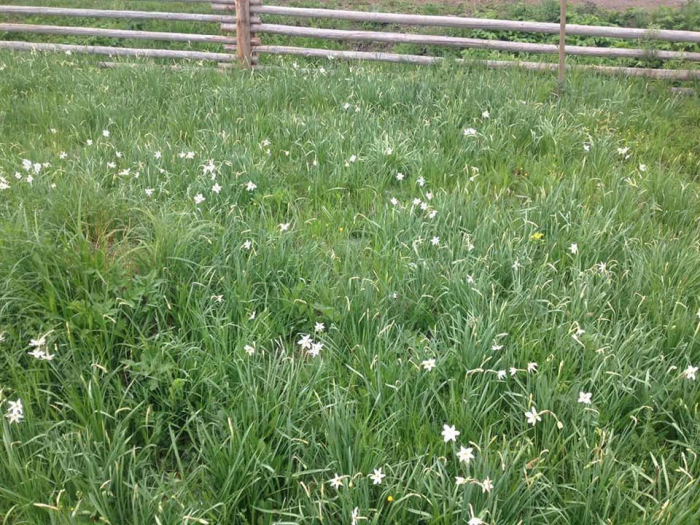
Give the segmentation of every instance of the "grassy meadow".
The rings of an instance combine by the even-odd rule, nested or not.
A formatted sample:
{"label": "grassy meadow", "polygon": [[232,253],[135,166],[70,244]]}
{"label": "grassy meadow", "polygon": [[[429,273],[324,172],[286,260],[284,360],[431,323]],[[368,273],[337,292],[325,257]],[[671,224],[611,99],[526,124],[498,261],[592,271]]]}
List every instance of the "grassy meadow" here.
{"label": "grassy meadow", "polygon": [[99,69],[90,57],[0,53],[0,524],[500,524],[692,524],[700,521],[700,238],[700,105],[697,98],[671,95],[667,84],[573,74],[561,99],[556,97],[553,75],[454,67],[421,68],[328,62],[313,72],[284,60],[278,69],[259,72],[141,68]]}

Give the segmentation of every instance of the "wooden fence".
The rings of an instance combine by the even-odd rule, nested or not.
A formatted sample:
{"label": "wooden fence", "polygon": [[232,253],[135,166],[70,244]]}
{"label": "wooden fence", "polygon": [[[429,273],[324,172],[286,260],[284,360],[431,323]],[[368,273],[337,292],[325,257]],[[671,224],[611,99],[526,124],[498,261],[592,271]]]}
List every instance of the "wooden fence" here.
{"label": "wooden fence", "polygon": [[[563,70],[564,55],[612,58],[656,59],[695,62],[700,61],[700,53],[634,48],[580,46],[565,46],[565,35],[690,43],[700,43],[700,32],[673,30],[657,30],[565,24],[565,4],[562,4],[562,23],[544,23],[446,16],[417,15],[264,5],[260,0],[167,0],[173,2],[209,5],[210,13],[90,9],[0,5],[0,15],[57,17],[105,18],[199,22],[219,24],[218,34],[162,32],[32,24],[0,23],[0,32],[80,36],[90,36],[175,42],[212,43],[222,45],[223,52],[164,49],[151,49],[10,41],[0,41],[0,49],[65,51],[114,56],[128,56],[206,60],[226,64],[237,63],[243,67],[256,67],[260,55],[267,54],[425,64],[432,64],[444,61],[442,57],[378,52],[344,51],[262,44],[260,36],[266,34],[342,41],[399,44],[403,43],[469,49],[484,49],[512,53],[559,54],[561,64],[533,62],[458,59],[457,62],[480,64],[489,67],[516,67],[534,70]],[[419,26],[560,34],[560,45],[517,42],[425,34],[359,30],[345,30],[266,23],[262,19],[269,16],[322,20],[336,20],[404,26]],[[659,69],[580,65],[572,67],[607,73],[677,80],[700,79],[700,70]]]}

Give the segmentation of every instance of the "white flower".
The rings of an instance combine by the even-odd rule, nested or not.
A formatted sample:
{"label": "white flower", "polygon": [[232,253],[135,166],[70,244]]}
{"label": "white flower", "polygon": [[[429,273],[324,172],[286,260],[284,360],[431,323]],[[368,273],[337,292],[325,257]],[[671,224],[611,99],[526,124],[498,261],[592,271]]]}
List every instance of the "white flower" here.
{"label": "white flower", "polygon": [[485,493],[490,493],[493,488],[493,484],[489,477],[488,477],[482,482],[481,487],[482,485],[482,491]]}
{"label": "white flower", "polygon": [[515,376],[516,375],[518,371],[517,368],[513,367],[510,367],[509,370],[509,372],[511,376]]}
{"label": "white flower", "polygon": [[541,421],[541,418],[536,410],[534,406],[527,412],[525,412],[525,415],[529,424],[533,426],[539,421]]}
{"label": "white flower", "polygon": [[463,130],[463,135],[466,136],[476,136],[477,134],[477,133],[476,129],[472,128],[467,128]]}
{"label": "white flower", "polygon": [[67,154],[65,151],[62,151],[61,153],[60,151],[59,158],[62,160],[66,159],[68,155]]}
{"label": "white flower", "polygon": [[291,225],[291,223],[283,223],[279,224],[280,231],[288,231]]}
{"label": "white flower", "polygon": [[626,147],[622,148],[617,148],[617,152],[619,155],[623,155],[627,154],[630,148],[629,147]]}
{"label": "white flower", "polygon": [[393,149],[389,147],[385,149],[385,155],[391,155],[393,153]]}
{"label": "white flower", "polygon": [[33,180],[33,176],[29,175],[31,176],[27,176],[25,180],[26,180],[26,182],[30,184],[32,183],[34,179]]}
{"label": "white flower", "polygon": [[686,379],[691,380],[696,380],[696,375],[699,369],[699,367],[695,367],[689,364],[688,368],[682,372]]}
{"label": "white flower", "polygon": [[398,174],[397,172],[396,179],[397,181],[401,181],[404,180],[405,176],[404,174],[399,172]]}
{"label": "white flower", "polygon": [[494,351],[498,351],[502,349],[503,349],[503,345],[497,344],[498,343],[493,343],[491,347],[491,350]]}
{"label": "white flower", "polygon": [[428,200],[432,200],[433,198],[433,193],[431,192],[427,192],[425,195],[426,199]]}
{"label": "white flower", "polygon": [[252,241],[248,240],[246,240],[243,244],[241,249],[250,250],[252,246]]}
{"label": "white flower", "polygon": [[252,345],[245,345],[244,349],[246,353],[250,356],[254,355],[256,350],[255,349],[255,343]]}
{"label": "white flower", "polygon": [[130,168],[127,168],[119,172],[119,175],[122,176],[128,176],[130,173]]}
{"label": "white flower", "polygon": [[428,202],[422,202],[420,205],[421,210],[426,211],[429,207],[430,206],[426,203]]}
{"label": "white flower", "polygon": [[435,237],[432,237],[431,241],[430,241],[433,246],[438,246],[440,241],[440,238],[437,236],[433,236]]}
{"label": "white flower", "polygon": [[343,109],[347,109],[346,110],[350,108],[350,103],[346,102],[343,106]]}
{"label": "white flower", "polygon": [[456,476],[455,479],[455,483],[457,486],[462,485],[467,483],[467,479],[463,477],[459,476]]}
{"label": "white flower", "polygon": [[29,345],[30,347],[34,347],[39,348],[45,345],[46,345],[46,335],[42,335],[40,338],[36,339],[31,339]]}
{"label": "white flower", "polygon": [[481,519],[477,517],[473,517],[468,521],[468,525],[484,525],[484,521]]}
{"label": "white flower", "polygon": [[15,423],[19,423],[24,417],[23,406],[22,402],[20,398],[15,401],[8,401],[8,408],[7,412],[5,416],[8,420],[10,424]]}
{"label": "white flower", "polygon": [[434,359],[428,359],[421,362],[421,367],[425,370],[429,372],[436,367],[436,360]]}
{"label": "white flower", "polygon": [[87,143],[87,146],[91,146],[93,145],[93,141],[94,140],[88,139],[86,143]]}
{"label": "white flower", "polygon": [[223,295],[212,295],[211,298],[215,300],[218,303],[222,303],[223,301]]}
{"label": "white flower", "polygon": [[437,215],[437,210],[432,210],[428,215],[429,218],[432,219]]}
{"label": "white flower", "polygon": [[257,186],[254,182],[250,181],[246,184],[246,190],[250,192],[254,191],[257,187]]}
{"label": "white flower", "polygon": [[102,133],[103,137],[107,138],[111,135],[110,134],[109,130],[106,129],[102,131]]}
{"label": "white flower", "polygon": [[350,159],[349,157],[349,162],[352,163],[356,162],[357,158],[356,155],[351,155]]}
{"label": "white flower", "polygon": [[200,193],[198,193],[194,198],[195,204],[198,205],[205,201],[206,200],[204,196]]}
{"label": "white flower", "polygon": [[215,183],[211,188],[214,193],[218,194],[221,192],[222,188],[218,183]]}
{"label": "white flower", "polygon": [[646,172],[647,168],[648,167],[644,164],[640,164],[639,167],[639,171],[642,172]]}
{"label": "white flower", "polygon": [[146,195],[150,197],[151,196],[153,195],[154,191],[154,189],[152,188],[146,188],[145,191]]}
{"label": "white flower", "polygon": [[592,394],[593,393],[589,393],[581,392],[579,394],[578,403],[587,404],[587,405],[591,404]]}
{"label": "white flower", "polygon": [[53,134],[56,134],[57,133],[57,129],[55,128],[50,128],[50,132]]}
{"label": "white flower", "polygon": [[343,486],[343,480],[344,476],[340,476],[336,473],[333,478],[329,481],[330,485],[334,488],[337,489]]}
{"label": "white flower", "polygon": [[256,318],[256,311],[254,311],[249,315],[248,319],[252,321],[253,320]]}
{"label": "white flower", "polygon": [[421,199],[419,198],[414,198],[412,202],[413,205],[415,206],[419,206],[421,203]]}
{"label": "white flower", "polygon": [[399,204],[399,200],[394,197],[390,199],[391,204],[395,206],[398,206]]}
{"label": "white flower", "polygon": [[302,350],[306,350],[311,348],[312,344],[314,343],[310,336],[305,334],[302,334],[301,338],[297,343],[301,348]]}
{"label": "white flower", "polygon": [[369,475],[369,477],[373,482],[374,485],[378,485],[382,483],[383,478],[386,477],[382,472],[381,468],[377,469],[374,469],[374,470],[373,474]]}
{"label": "white flower", "polygon": [[507,374],[506,371],[507,370],[498,370],[497,373],[497,377],[500,381],[501,380],[505,379]]}
{"label": "white flower", "polygon": [[417,180],[417,184],[421,187],[423,187],[425,185],[425,181],[424,177],[420,176]]}
{"label": "white flower", "polygon": [[527,372],[529,373],[533,373],[537,372],[538,364],[535,362],[529,362],[527,366]]}
{"label": "white flower", "polygon": [[607,263],[603,262],[598,262],[600,263],[597,263],[596,267],[600,274],[601,273],[605,273],[607,270]]}
{"label": "white flower", "polygon": [[472,447],[466,447],[460,446],[460,450],[457,454],[458,458],[460,462],[465,462],[469,464],[471,460],[475,458]]}
{"label": "white flower", "polygon": [[569,248],[569,250],[572,254],[576,255],[578,252],[578,247],[577,243],[572,243]]}
{"label": "white flower", "polygon": [[482,118],[487,119],[491,118],[490,117],[490,114],[488,110],[486,110],[482,112]]}
{"label": "white flower", "polygon": [[518,260],[515,260],[512,266],[513,270],[517,270],[516,271],[522,266],[521,263],[520,264]]}
{"label": "white flower", "polygon": [[314,331],[316,333],[320,333],[324,332],[325,328],[325,327],[324,323],[320,322],[316,322],[315,324]]}
{"label": "white flower", "polygon": [[315,342],[311,343],[311,347],[308,351],[309,355],[313,357],[315,357],[319,356],[320,352],[321,351],[323,347],[323,343]]}
{"label": "white flower", "polygon": [[[359,521],[362,520],[366,520],[367,518],[359,515],[359,508],[357,507],[353,509],[351,516],[351,525],[358,525]],[[325,73],[325,69],[323,72]],[[320,69],[323,70],[323,68]]]}
{"label": "white flower", "polygon": [[118,151],[116,151],[115,154],[117,158],[121,159],[123,155],[122,152]]}
{"label": "white flower", "polygon": [[193,159],[195,155],[195,152],[191,151],[190,151],[186,153],[185,158],[188,159]]}
{"label": "white flower", "polygon": [[455,426],[450,426],[445,424],[441,433],[443,437],[445,443],[451,441],[455,442],[457,437],[460,435],[460,432],[455,429]]}
{"label": "white flower", "polygon": [[160,159],[162,156],[162,155],[160,151],[156,151],[154,154],[154,158],[156,159]]}
{"label": "white flower", "polygon": [[589,152],[591,147],[590,144],[586,143],[584,143],[583,148],[585,152]]}

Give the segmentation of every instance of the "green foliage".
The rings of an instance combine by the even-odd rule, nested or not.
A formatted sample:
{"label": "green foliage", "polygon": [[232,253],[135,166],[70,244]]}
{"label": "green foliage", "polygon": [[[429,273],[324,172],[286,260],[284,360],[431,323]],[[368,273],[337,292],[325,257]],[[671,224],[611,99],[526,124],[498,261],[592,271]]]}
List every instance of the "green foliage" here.
{"label": "green foliage", "polygon": [[[553,96],[556,80],[547,74],[460,67],[412,68],[320,61],[325,73],[275,61],[276,70],[217,72],[213,67],[170,71],[152,66],[99,69],[90,57],[0,53],[0,176],[8,188],[0,191],[0,402],[3,417],[18,397],[25,407],[23,421],[0,423],[0,518],[5,524],[350,523],[354,508],[370,523],[464,524],[475,515],[490,523],[695,523],[699,521],[700,386],[683,372],[700,364],[700,153],[700,110],[696,98],[671,95],[667,84],[572,74],[561,97]],[[29,343],[43,335],[53,360],[32,358]],[[324,345],[315,359],[297,343],[307,333]],[[456,443],[444,443],[440,432],[447,423],[461,432]],[[456,458],[460,446],[475,448],[469,465]],[[524,414],[534,406],[542,420],[529,426]],[[378,467],[387,475],[379,486],[367,477]],[[580,391],[592,393],[592,405],[577,403]],[[344,476],[340,491],[328,484],[335,475]],[[481,489],[487,476],[495,485],[489,494]],[[24,170],[23,158],[43,165]]]}

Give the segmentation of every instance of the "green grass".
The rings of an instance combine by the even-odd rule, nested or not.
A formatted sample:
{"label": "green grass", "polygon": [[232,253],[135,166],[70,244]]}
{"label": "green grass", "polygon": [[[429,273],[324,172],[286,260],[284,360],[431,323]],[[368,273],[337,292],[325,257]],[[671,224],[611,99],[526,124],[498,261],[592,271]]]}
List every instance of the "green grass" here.
{"label": "green grass", "polygon": [[[8,188],[0,192],[0,404],[3,415],[19,397],[24,405],[23,421],[0,423],[0,521],[7,524],[350,523],[353,510],[372,524],[456,524],[478,516],[490,524],[691,524],[700,521],[700,388],[682,372],[700,364],[700,107],[697,98],[673,96],[666,85],[574,74],[559,100],[553,75],[454,67],[416,68],[325,63],[325,72],[302,73],[283,61],[279,70],[260,72],[170,71],[151,67],[104,70],[77,56],[1,53],[0,63],[0,175]],[[29,343],[44,333],[52,361],[32,358]],[[315,359],[296,343],[307,333],[325,345]],[[440,432],[447,423],[461,432],[456,442],[444,443]],[[468,466],[456,457],[461,445],[474,448],[475,457]],[[531,427],[524,414],[534,406],[542,419]],[[387,476],[379,486],[367,476],[380,467]],[[340,491],[328,484],[335,475],[346,476]],[[580,391],[592,393],[591,405],[577,403]],[[23,159],[48,165],[25,172]],[[488,478],[495,484],[489,494],[478,484]],[[203,169],[212,159],[217,180]],[[435,358],[435,370],[420,367]]]}

